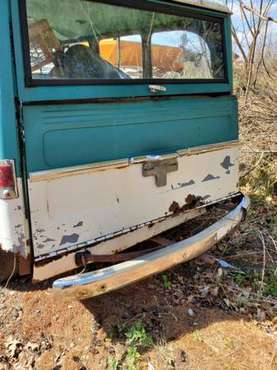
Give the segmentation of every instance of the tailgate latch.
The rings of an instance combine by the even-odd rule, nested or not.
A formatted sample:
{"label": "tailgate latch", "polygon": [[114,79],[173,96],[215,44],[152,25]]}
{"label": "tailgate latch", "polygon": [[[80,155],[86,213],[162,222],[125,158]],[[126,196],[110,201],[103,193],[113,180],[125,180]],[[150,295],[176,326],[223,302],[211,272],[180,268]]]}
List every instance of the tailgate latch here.
{"label": "tailgate latch", "polygon": [[153,176],[155,176],[156,184],[159,187],[165,186],[167,183],[167,175],[169,172],[173,172],[178,170],[178,163],[177,158],[163,159],[158,159],[160,158],[152,160],[153,159],[151,159],[146,162],[143,163],[142,172],[144,177]]}

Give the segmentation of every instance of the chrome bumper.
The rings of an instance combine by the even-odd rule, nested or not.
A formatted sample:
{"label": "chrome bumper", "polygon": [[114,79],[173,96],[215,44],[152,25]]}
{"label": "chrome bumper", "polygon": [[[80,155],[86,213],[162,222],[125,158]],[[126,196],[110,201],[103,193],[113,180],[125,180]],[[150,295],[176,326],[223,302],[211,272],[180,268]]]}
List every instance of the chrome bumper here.
{"label": "chrome bumper", "polygon": [[195,258],[205,252],[237,226],[243,218],[250,203],[248,196],[243,196],[239,204],[234,209],[221,219],[197,234],[187,239],[177,242],[152,253],[147,254],[135,259],[95,271],[81,274],[74,275],[54,281],[53,287],[56,291],[60,291],[64,295],[81,299],[100,295],[127,285],[154,274],[168,269],[175,265]]}

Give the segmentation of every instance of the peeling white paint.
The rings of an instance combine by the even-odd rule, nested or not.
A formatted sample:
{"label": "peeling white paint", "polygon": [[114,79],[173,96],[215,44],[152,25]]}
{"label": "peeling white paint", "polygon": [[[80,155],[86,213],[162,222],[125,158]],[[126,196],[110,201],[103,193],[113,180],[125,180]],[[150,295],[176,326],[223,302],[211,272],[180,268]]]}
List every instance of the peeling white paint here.
{"label": "peeling white paint", "polygon": [[[160,187],[156,186],[154,177],[142,177],[142,163],[136,163],[120,168],[110,168],[106,170],[80,173],[74,176],[74,168],[65,176],[53,178],[53,170],[50,177],[47,181],[47,174],[40,175],[40,180],[35,180],[36,174],[32,174],[32,179],[29,183],[30,202],[34,248],[35,257],[50,254],[62,249],[78,247],[87,241],[94,241],[99,238],[104,238],[110,235],[119,234],[137,225],[168,215],[170,206],[174,200],[181,208],[185,203],[186,197],[190,194],[201,197],[209,203],[225,197],[238,191],[238,170],[239,146],[234,146],[178,157],[178,171],[168,173],[166,186]],[[226,169],[227,159],[229,155],[232,165]],[[202,181],[209,176],[210,181]]]}

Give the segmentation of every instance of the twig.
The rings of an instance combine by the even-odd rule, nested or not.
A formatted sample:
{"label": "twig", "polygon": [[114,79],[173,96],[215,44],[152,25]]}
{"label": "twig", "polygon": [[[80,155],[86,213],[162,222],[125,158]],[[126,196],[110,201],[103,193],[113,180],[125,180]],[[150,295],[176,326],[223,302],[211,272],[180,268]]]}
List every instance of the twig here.
{"label": "twig", "polygon": [[8,286],[10,281],[14,275],[16,268],[16,254],[14,254],[14,262],[13,269],[4,287],[6,290]]}
{"label": "twig", "polygon": [[248,175],[250,173],[258,167],[262,160],[264,155],[264,151],[262,151],[260,157],[254,166],[240,177],[241,179]]}
{"label": "twig", "polygon": [[259,236],[262,243],[263,249],[263,264],[262,268],[261,283],[260,292],[264,291],[263,290],[264,280],[265,275],[266,259],[266,248],[264,238],[262,232],[259,230],[258,229]]}
{"label": "twig", "polygon": [[255,15],[261,19],[265,21],[272,22],[277,24],[277,20],[276,20],[269,16],[266,16],[262,14],[258,11],[253,8],[246,5],[241,1],[239,1],[241,6],[241,7]]}

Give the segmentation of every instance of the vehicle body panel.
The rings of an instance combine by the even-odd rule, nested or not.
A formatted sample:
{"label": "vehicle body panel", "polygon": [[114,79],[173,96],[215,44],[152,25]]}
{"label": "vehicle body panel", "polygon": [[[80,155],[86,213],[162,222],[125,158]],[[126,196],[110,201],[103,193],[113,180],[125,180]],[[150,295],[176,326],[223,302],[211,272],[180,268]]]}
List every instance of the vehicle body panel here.
{"label": "vehicle body panel", "polygon": [[32,172],[65,167],[134,157],[144,155],[159,155],[173,152],[177,150],[212,144],[238,140],[237,101],[233,96],[213,97],[185,97],[165,98],[157,100],[137,100],[89,104],[47,105],[27,106],[23,108],[28,172]]}
{"label": "vehicle body panel", "polygon": [[22,177],[20,157],[20,151],[18,138],[17,113],[16,101],[15,77],[14,73],[13,56],[11,43],[10,26],[9,22],[10,16],[9,2],[6,0],[0,2],[0,20],[1,54],[2,61],[0,64],[0,161],[8,159],[16,163],[15,169],[17,178],[17,196],[13,199],[8,200],[0,199],[0,248],[7,252],[16,252],[27,258],[30,251],[26,243],[26,232],[28,228],[26,224],[25,207],[23,196]]}
{"label": "vehicle body panel", "polygon": [[77,248],[87,241],[93,243],[100,239],[123,233],[142,224],[176,212],[184,207],[193,207],[192,197],[198,197],[202,204],[214,202],[238,191],[237,183],[239,150],[238,143],[234,145],[224,147],[220,149],[191,155],[185,151],[176,154],[178,165],[178,170],[167,174],[167,185],[160,187],[156,185],[154,176],[144,177],[142,173],[142,165],[147,158],[134,163],[126,161],[114,165],[114,167],[86,167],[84,171],[72,168],[68,176],[64,176],[57,171],[55,179],[51,170],[49,180],[47,174],[39,173],[37,179],[34,173],[29,184],[30,204],[34,242],[34,251],[35,257],[55,252],[69,248]]}
{"label": "vehicle body panel", "polygon": [[[237,106],[236,98],[232,96],[232,54],[230,16],[223,8],[201,8],[175,2],[153,1],[152,4],[165,4],[178,10],[220,18],[223,22],[226,69],[227,73],[224,82],[177,81],[154,88],[142,81],[124,81],[96,83],[86,81],[64,84],[53,81],[47,86],[32,85],[28,79],[26,68],[26,51],[24,47],[26,32],[21,18],[24,1],[0,0],[0,28],[2,53],[5,63],[0,63],[0,159],[15,160],[16,166],[18,197],[12,200],[0,200],[0,243],[2,249],[20,254],[27,259],[33,256],[28,269],[34,266],[34,277],[38,279],[47,278],[74,268],[74,253],[80,249],[90,247],[94,253],[116,253],[169,228],[175,226],[200,213],[205,206],[233,196],[238,190],[238,160],[239,156]],[[159,171],[169,158],[176,162],[177,168],[171,172],[167,169],[161,185],[156,175],[146,176],[145,165],[158,162]]]}

